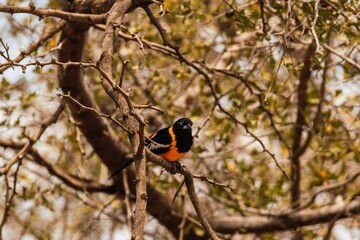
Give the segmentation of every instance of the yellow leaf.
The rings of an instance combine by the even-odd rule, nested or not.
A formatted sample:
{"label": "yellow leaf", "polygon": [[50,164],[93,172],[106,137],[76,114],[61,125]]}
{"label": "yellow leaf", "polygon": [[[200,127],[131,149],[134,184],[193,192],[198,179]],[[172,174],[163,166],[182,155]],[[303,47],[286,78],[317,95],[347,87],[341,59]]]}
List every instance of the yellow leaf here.
{"label": "yellow leaf", "polygon": [[289,155],[289,151],[288,148],[284,148],[286,147],[282,148],[282,152],[284,156],[285,154],[285,156]]}
{"label": "yellow leaf", "polygon": [[163,3],[164,9],[167,10],[169,9],[170,4],[170,0],[165,0]]}
{"label": "yellow leaf", "polygon": [[319,175],[323,178],[324,178],[328,175],[327,174],[325,170],[321,170],[319,173]]}
{"label": "yellow leaf", "polygon": [[328,135],[329,134],[332,132],[332,127],[333,126],[330,125],[326,126],[325,131]]}
{"label": "yellow leaf", "polygon": [[53,38],[48,42],[47,46],[48,44],[48,48],[54,48],[56,45],[56,40],[57,39]]}
{"label": "yellow leaf", "polygon": [[226,161],[225,165],[227,169],[231,172],[235,172],[235,164],[231,161]]}

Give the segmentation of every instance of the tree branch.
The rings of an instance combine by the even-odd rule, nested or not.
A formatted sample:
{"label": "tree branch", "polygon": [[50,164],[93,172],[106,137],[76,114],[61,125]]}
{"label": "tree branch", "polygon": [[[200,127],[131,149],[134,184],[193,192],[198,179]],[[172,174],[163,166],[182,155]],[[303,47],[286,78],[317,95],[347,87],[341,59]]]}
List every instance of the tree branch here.
{"label": "tree branch", "polygon": [[129,0],[125,1],[117,0],[109,12],[109,16],[106,23],[105,35],[102,44],[102,54],[99,63],[100,66],[108,77],[102,77],[102,83],[103,87],[107,93],[121,110],[124,116],[124,122],[132,131],[129,135],[130,141],[135,153],[134,157],[136,166],[136,204],[133,229],[132,234],[132,239],[143,239],[146,213],[147,200],[148,198],[146,190],[146,161],[144,151],[145,144],[144,141],[144,129],[145,123],[136,112],[133,104],[128,93],[123,90],[112,81],[112,57],[114,53],[114,45],[115,37],[122,22],[124,16],[133,2]]}
{"label": "tree branch", "polygon": [[297,108],[297,112],[296,121],[294,125],[294,133],[292,146],[291,165],[291,179],[292,183],[291,190],[291,201],[293,208],[297,208],[299,204],[300,194],[300,189],[301,171],[300,167],[301,145],[302,134],[303,128],[306,124],[305,115],[307,104],[307,94],[308,82],[310,78],[311,74],[311,59],[315,53],[315,45],[312,43],[308,48],[305,54],[304,59],[304,65],[301,71],[299,79],[299,85],[297,91],[298,99]]}
{"label": "tree branch", "polygon": [[315,51],[315,53],[318,53],[319,51],[320,45],[319,41],[315,28],[319,15],[318,10],[319,12],[319,6],[320,0],[315,0],[314,11],[314,18],[311,27],[311,32],[314,38],[316,46]]}
{"label": "tree branch", "polygon": [[[199,200],[196,193],[194,185],[192,173],[186,168],[182,168],[178,173],[180,173],[184,176],[185,182],[189,195],[190,198],[202,225],[208,236],[212,239],[218,239],[215,233],[201,209]],[[146,158],[150,161],[162,166],[163,167],[169,172],[173,172],[173,164],[152,153],[150,150],[146,149]]]}
{"label": "tree branch", "polygon": [[[81,179],[71,175],[65,171],[61,168],[53,164],[49,161],[42,157],[40,153],[35,149],[31,148],[27,154],[27,156],[37,163],[43,166],[47,169],[49,173],[55,176],[65,183],[65,184],[74,189],[77,190],[89,192],[96,192],[115,193],[116,189],[114,185],[104,185],[97,182],[93,182],[85,179]],[[16,143],[10,140],[0,139],[0,146],[6,148],[21,149],[26,145],[21,143]]]}
{"label": "tree branch", "polygon": [[14,157],[9,161],[5,164],[5,166],[0,168],[0,176],[7,174],[7,173],[14,164],[19,161],[30,151],[32,147],[40,138],[45,131],[51,124],[55,123],[62,112],[66,104],[66,102],[62,100],[59,106],[51,118],[48,119],[45,123],[41,124],[40,128],[36,134],[31,138],[28,141]]}
{"label": "tree branch", "polygon": [[328,45],[328,44],[325,43],[321,45],[325,48],[325,49],[341,58],[356,68],[360,71],[360,64],[356,62],[352,59],[342,54],[337,52],[335,49]]}
{"label": "tree branch", "polygon": [[[25,50],[21,52],[18,56],[13,59],[12,60],[13,63],[18,63],[22,60],[27,56],[37,49],[58,32],[66,25],[66,21],[61,20],[53,27],[48,31],[42,34],[38,40],[34,42]],[[1,74],[7,69],[12,66],[10,65],[5,65],[0,67],[0,74]]]}
{"label": "tree branch", "polygon": [[360,213],[360,199],[359,197],[349,203],[342,203],[324,207],[318,209],[304,210],[280,217],[230,217],[214,219],[211,223],[215,230],[222,233],[233,233],[237,232],[244,233],[257,233],[289,230],[308,225],[313,225],[330,221],[335,217],[342,218],[350,218]]}
{"label": "tree branch", "polygon": [[263,142],[253,133],[249,129],[248,125],[246,123],[239,120],[232,114],[225,109],[220,103],[220,100],[217,94],[210,77],[203,69],[190,60],[183,56],[178,47],[172,44],[167,36],[165,31],[160,24],[151,11],[148,7],[143,7],[150,19],[152,24],[156,27],[160,34],[163,40],[164,44],[174,49],[178,58],[180,62],[183,62],[204,77],[205,81],[209,88],[214,98],[215,105],[220,108],[218,109],[231,119],[234,123],[242,126],[248,134],[256,140],[261,146],[264,152],[268,154],[273,160],[278,168],[283,174],[287,179],[290,179],[285,171],[281,166],[277,160],[274,154],[269,151],[265,146]]}
{"label": "tree branch", "polygon": [[13,14],[18,13],[27,13],[35,15],[40,17],[40,19],[44,18],[45,17],[55,17],[69,21],[84,23],[96,24],[99,23],[105,23],[107,15],[106,13],[104,14],[99,14],[97,15],[93,14],[73,13],[60,10],[50,9],[39,9],[34,6],[24,7],[9,6],[5,5],[0,5],[0,12],[4,12]]}
{"label": "tree branch", "polygon": [[198,198],[196,192],[194,185],[193,177],[190,171],[186,168],[185,167],[181,173],[183,174],[183,175],[185,179],[185,183],[189,194],[189,196],[196,211],[198,218],[199,216],[200,221],[206,232],[209,237],[214,240],[217,240],[218,238],[208,221],[200,206],[200,203]]}

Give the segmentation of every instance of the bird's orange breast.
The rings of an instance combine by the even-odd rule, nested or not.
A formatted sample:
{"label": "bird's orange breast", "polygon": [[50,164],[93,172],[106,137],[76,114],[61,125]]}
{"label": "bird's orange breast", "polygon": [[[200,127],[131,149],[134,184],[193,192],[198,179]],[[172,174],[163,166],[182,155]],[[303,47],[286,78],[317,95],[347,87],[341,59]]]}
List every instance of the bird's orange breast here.
{"label": "bird's orange breast", "polygon": [[173,162],[178,161],[182,158],[188,153],[186,152],[179,153],[177,148],[176,145],[176,138],[172,128],[173,127],[169,128],[169,133],[171,136],[172,140],[170,146],[169,151],[166,151],[168,152],[161,154],[159,154],[157,155],[167,160],[168,161]]}
{"label": "bird's orange breast", "polygon": [[173,162],[178,161],[182,158],[187,154],[187,152],[181,153],[179,153],[176,147],[170,147],[170,150],[167,152],[163,154],[161,154],[157,155],[167,160],[168,161]]}

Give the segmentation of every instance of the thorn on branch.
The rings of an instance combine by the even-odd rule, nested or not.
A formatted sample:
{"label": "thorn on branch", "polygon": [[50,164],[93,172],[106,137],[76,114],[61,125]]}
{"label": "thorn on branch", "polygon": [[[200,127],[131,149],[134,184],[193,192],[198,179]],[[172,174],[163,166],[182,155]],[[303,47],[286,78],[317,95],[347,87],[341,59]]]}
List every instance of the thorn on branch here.
{"label": "thorn on branch", "polygon": [[201,175],[193,175],[193,178],[196,178],[202,180],[200,181],[204,181],[210,184],[214,187],[220,187],[229,189],[232,192],[236,191],[228,184],[219,183],[213,180],[208,178],[204,175],[203,174]]}
{"label": "thorn on branch", "polygon": [[124,77],[125,70],[129,61],[130,60],[124,60],[120,54],[119,53],[119,57],[123,64],[120,76],[119,85],[120,89],[122,86],[122,85]]}
{"label": "thorn on branch", "polygon": [[142,199],[147,201],[148,199],[148,195],[144,193],[145,194],[141,194],[140,197]]}
{"label": "thorn on branch", "polygon": [[35,11],[36,7],[31,1],[29,4],[29,7],[31,12]]}

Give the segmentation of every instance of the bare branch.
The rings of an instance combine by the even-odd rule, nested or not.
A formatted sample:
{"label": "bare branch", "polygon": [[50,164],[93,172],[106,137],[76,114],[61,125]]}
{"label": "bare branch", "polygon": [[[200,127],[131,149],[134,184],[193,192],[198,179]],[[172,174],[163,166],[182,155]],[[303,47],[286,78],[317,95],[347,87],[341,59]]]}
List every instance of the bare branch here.
{"label": "bare branch", "polygon": [[267,25],[265,17],[264,6],[265,1],[263,0],[258,0],[258,4],[260,5],[260,11],[262,23],[262,27],[263,33],[265,36],[267,32]]}
{"label": "bare branch", "polygon": [[[86,179],[81,179],[77,177],[73,176],[65,171],[61,168],[53,164],[48,160],[42,157],[40,153],[35,149],[31,148],[26,156],[35,162],[43,166],[47,169],[49,173],[55,176],[65,183],[65,184],[74,189],[77,190],[89,192],[96,192],[115,193],[115,186],[111,185],[105,185],[90,181]],[[12,142],[14,141],[4,139],[0,139],[0,146],[6,148],[21,149],[27,144],[18,143]]]}
{"label": "bare branch", "polygon": [[81,111],[90,111],[97,115],[97,116],[106,118],[110,120],[123,129],[124,131],[129,132],[131,131],[121,123],[110,115],[101,113],[99,112],[94,108],[89,107],[85,106],[79,102],[71,96],[68,94],[58,94],[58,96],[71,100],[74,103],[78,105],[81,109]]}
{"label": "bare branch", "polygon": [[130,201],[130,192],[128,180],[127,173],[127,171],[123,171],[122,174],[122,179],[124,184],[125,194],[124,198],[124,202],[126,209],[126,215],[127,221],[129,228],[130,232],[134,231],[133,230],[133,216]]}
{"label": "bare branch", "polygon": [[102,81],[102,85],[106,92],[120,109],[125,116],[125,124],[133,130],[133,134],[129,134],[130,141],[135,153],[134,157],[135,161],[137,175],[136,192],[136,206],[134,220],[134,225],[132,233],[132,238],[136,240],[139,239],[143,239],[145,222],[147,201],[146,182],[146,161],[144,151],[145,147],[144,132],[145,123],[142,119],[136,112],[133,104],[128,93],[118,86],[112,81],[112,57],[114,53],[114,45],[115,37],[122,22],[123,17],[130,7],[133,1],[127,1],[117,0],[114,4],[109,12],[109,16],[106,23],[105,35],[102,44],[102,53],[99,64],[104,71],[102,76],[106,75]]}
{"label": "bare branch", "polygon": [[151,104],[141,105],[134,104],[134,108],[143,109],[147,109],[145,108],[152,109],[161,113],[161,114],[165,114],[167,112],[159,107],[155,106],[154,106],[150,103]]}
{"label": "bare branch", "polygon": [[186,186],[191,200],[193,205],[200,220],[204,229],[209,237],[214,240],[218,239],[217,235],[216,234],[209,223],[202,210],[200,206],[200,203],[196,193],[195,187],[194,186],[193,177],[191,173],[187,168],[183,168],[182,174],[184,175],[185,181]]}
{"label": "bare branch", "polygon": [[[200,203],[195,190],[192,173],[186,168],[182,168],[179,172],[180,173],[184,176],[185,183],[187,187],[188,192],[193,205],[200,220],[201,224],[209,237],[211,237],[211,239],[218,239],[214,231],[211,227],[200,206]],[[173,164],[165,160],[151,152],[150,150],[146,149],[146,158],[150,161],[162,166],[163,167],[169,172],[173,171]]]}
{"label": "bare branch", "polygon": [[222,233],[232,233],[236,232],[245,233],[259,233],[271,231],[272,232],[276,231],[289,230],[304,226],[316,224],[331,221],[334,217],[338,217],[338,219],[346,218],[350,218],[360,213],[360,199],[358,198],[348,203],[341,203],[316,209],[310,209],[297,212],[285,216],[277,217],[230,217],[213,219],[211,223],[215,230]]}
{"label": "bare branch", "polygon": [[193,136],[193,138],[198,138],[199,136],[199,134],[202,128],[204,128],[206,124],[210,121],[210,118],[213,112],[214,108],[213,108],[211,112],[210,112],[201,126],[199,126],[196,132]]}
{"label": "bare branch", "polygon": [[[66,21],[61,20],[53,27],[48,31],[42,34],[39,39],[31,44],[27,49],[23,51],[16,57],[10,61],[10,59],[9,58],[8,62],[18,63],[37,49],[56,34],[58,32],[66,25]],[[0,70],[0,74],[1,74],[7,69],[13,65],[1,65]]]}
{"label": "bare branch", "polygon": [[55,123],[62,112],[66,104],[66,102],[62,100],[58,108],[50,119],[41,125],[40,128],[36,134],[31,138],[15,156],[2,167],[0,169],[0,176],[1,176],[7,173],[14,164],[20,160],[30,151],[32,147],[40,138],[45,131],[51,124]]}
{"label": "bare branch", "polygon": [[10,209],[10,205],[14,196],[14,192],[12,192],[13,194],[10,193],[11,188],[9,182],[7,174],[4,175],[5,189],[5,200],[4,207],[5,205],[3,216],[0,225],[0,239],[4,238],[3,237],[3,228],[5,225],[7,221],[9,214]]}
{"label": "bare branch", "polygon": [[200,181],[204,181],[214,186],[214,187],[218,186],[219,187],[227,188],[231,191],[233,192],[235,190],[228,184],[219,183],[211,179],[210,179],[204,175],[193,175],[193,178],[196,178],[202,180]]}
{"label": "bare branch", "polygon": [[158,30],[163,40],[164,44],[174,49],[178,57],[179,61],[183,62],[187,65],[192,68],[204,77],[205,81],[209,88],[214,98],[214,102],[221,112],[222,112],[226,115],[237,124],[241,125],[249,135],[255,139],[261,146],[264,152],[266,152],[273,160],[278,168],[283,174],[287,179],[290,179],[285,171],[278,162],[274,154],[269,151],[265,146],[263,142],[253,133],[249,129],[246,123],[239,120],[232,114],[226,110],[224,108],[220,103],[219,98],[212,83],[211,79],[207,73],[197,65],[183,56],[178,47],[174,46],[169,40],[164,30],[149,8],[147,7],[143,7],[149,17],[152,23]]}
{"label": "bare branch", "polygon": [[325,43],[321,45],[325,48],[325,49],[341,58],[356,68],[360,71],[360,64],[356,62],[352,59],[336,51],[335,49],[328,45],[328,44]]}
{"label": "bare branch", "polygon": [[314,11],[314,17],[311,28],[311,32],[315,40],[316,45],[315,52],[316,53],[320,52],[319,51],[320,45],[319,41],[315,28],[317,20],[319,15],[318,16],[319,6],[320,0],[316,0],[315,2]]}
{"label": "bare branch", "polygon": [[285,211],[278,214],[276,215],[280,216],[287,215],[293,213],[293,212],[303,210],[310,206],[314,201],[316,197],[320,194],[324,192],[328,192],[339,188],[344,187],[355,181],[360,175],[360,171],[358,171],[350,177],[345,181],[325,186],[320,188],[311,194],[311,195],[308,200],[304,202],[296,208],[289,211]]}
{"label": "bare branch", "polygon": [[79,22],[84,23],[89,23],[94,24],[101,23],[105,23],[106,21],[107,14],[91,14],[75,13],[52,9],[39,9],[34,6],[24,7],[9,6],[5,5],[0,5],[0,12],[4,12],[13,14],[18,13],[27,13],[35,15],[40,17],[40,19],[44,18],[45,17],[55,17],[69,21]]}
{"label": "bare branch", "polygon": [[298,99],[297,108],[297,112],[296,121],[294,125],[294,131],[292,147],[291,166],[291,178],[292,182],[291,193],[291,201],[293,208],[297,207],[299,203],[300,195],[301,167],[300,166],[300,157],[303,152],[301,150],[301,143],[303,127],[306,125],[305,113],[307,105],[307,94],[308,82],[310,78],[311,74],[311,59],[315,53],[315,44],[310,44],[305,54],[304,59],[304,65],[301,71],[299,78],[299,83],[297,91]]}

